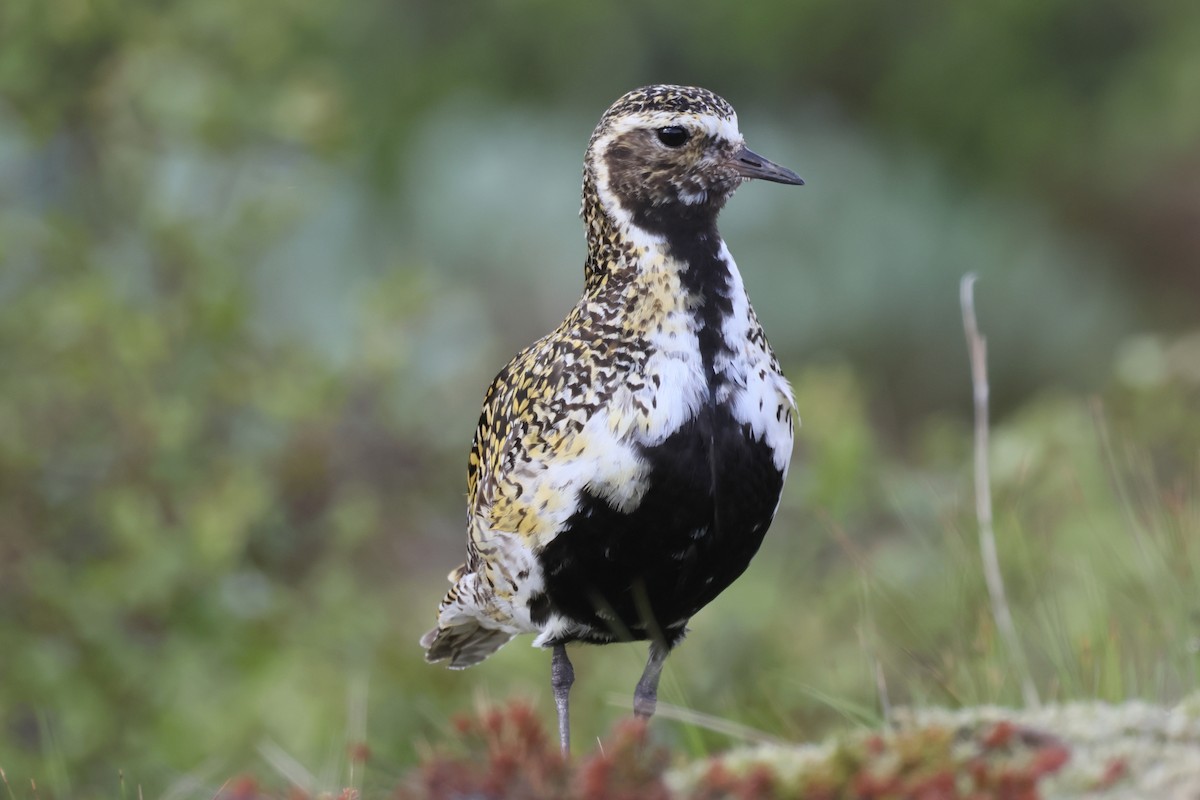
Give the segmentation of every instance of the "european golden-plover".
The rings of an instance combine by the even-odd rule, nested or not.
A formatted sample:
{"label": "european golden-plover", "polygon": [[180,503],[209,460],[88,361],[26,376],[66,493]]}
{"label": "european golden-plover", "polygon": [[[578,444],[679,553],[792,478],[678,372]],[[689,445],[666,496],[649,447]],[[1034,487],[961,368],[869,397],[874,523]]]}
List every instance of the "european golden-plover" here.
{"label": "european golden-plover", "polygon": [[521,352],[500,372],[486,393],[468,464],[467,561],[448,576],[453,585],[440,604],[437,626],[421,639],[428,660],[461,669],[478,663],[519,633],[537,634],[533,645],[552,649],[551,675],[563,752],[569,751],[568,693],[574,677],[565,644],[649,640],[649,658],[634,695],[635,714],[652,716],[665,657],[684,636],[688,620],[742,574],[760,545],[777,509],[792,449],[792,394],[746,295],[741,276],[716,226],[717,214],[744,179],[799,185],[801,177],[747,150],[731,105],[702,88],[654,84],[628,93],[608,109],[592,135],[585,157],[582,211],[588,245],[583,296],[557,329]]}

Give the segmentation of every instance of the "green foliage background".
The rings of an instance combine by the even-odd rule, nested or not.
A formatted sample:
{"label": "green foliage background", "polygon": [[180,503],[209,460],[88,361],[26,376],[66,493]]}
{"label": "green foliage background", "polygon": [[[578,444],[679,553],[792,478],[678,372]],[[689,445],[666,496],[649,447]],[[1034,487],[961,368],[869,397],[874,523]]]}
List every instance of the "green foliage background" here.
{"label": "green foliage background", "polygon": [[[598,114],[626,89],[653,81],[705,84],[734,102],[751,146],[806,176],[805,189],[747,185],[726,212],[722,228],[796,390],[803,424],[785,501],[763,553],[744,579],[702,615],[667,669],[663,700],[797,740],[877,717],[879,673],[893,702],[1017,702],[1020,693],[992,627],[976,551],[970,480],[969,385],[956,301],[958,275],[976,270],[997,406],[993,464],[1000,545],[1018,622],[1045,697],[1175,697],[1198,684],[1200,399],[1200,109],[1200,6],[1186,2],[759,2],[566,3],[270,0],[8,0],[0,5],[0,764],[19,794],[33,777],[43,796],[113,796],[121,773],[152,796],[211,795],[228,776],[246,770],[332,788],[348,782],[346,743],[369,742],[368,785],[389,786],[476,696],[531,695],[548,714],[545,655],[517,642],[467,674],[424,665],[415,639],[432,621],[446,571],[461,559],[463,464],[483,388],[511,353],[555,324],[579,290],[583,242],[576,216],[581,152]],[[586,743],[620,714],[642,664],[640,647],[579,650],[575,735]],[[661,721],[658,734],[698,753],[727,741],[700,728]]]}

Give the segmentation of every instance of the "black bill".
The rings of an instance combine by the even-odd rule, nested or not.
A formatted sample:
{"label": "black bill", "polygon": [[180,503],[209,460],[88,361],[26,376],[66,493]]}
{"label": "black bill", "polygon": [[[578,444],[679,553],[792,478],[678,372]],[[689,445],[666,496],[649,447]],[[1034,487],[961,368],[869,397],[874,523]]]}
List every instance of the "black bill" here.
{"label": "black bill", "polygon": [[794,172],[766,159],[743,146],[733,155],[733,165],[740,176],[747,178],[758,179],[793,185],[804,185],[804,180]]}

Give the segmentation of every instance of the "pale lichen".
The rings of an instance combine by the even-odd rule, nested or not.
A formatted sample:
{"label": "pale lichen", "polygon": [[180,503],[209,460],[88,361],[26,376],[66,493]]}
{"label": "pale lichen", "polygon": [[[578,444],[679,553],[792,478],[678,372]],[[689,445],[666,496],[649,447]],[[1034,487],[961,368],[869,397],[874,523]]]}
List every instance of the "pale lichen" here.
{"label": "pale lichen", "polygon": [[[668,785],[681,796],[700,787],[715,768],[742,775],[768,770],[786,796],[806,793],[806,787],[818,786],[833,791],[854,791],[863,796],[891,796],[887,793],[937,778],[951,792],[945,796],[1072,798],[1182,800],[1200,798],[1200,693],[1168,709],[1138,700],[1119,704],[1081,702],[1023,710],[987,706],[959,709],[901,709],[895,713],[892,727],[882,732],[852,732],[818,745],[765,745],[736,749],[709,760],[679,768],[667,776]],[[1012,793],[1017,785],[1033,794]]]}
{"label": "pale lichen", "polygon": [[900,728],[945,725],[961,730],[1006,721],[1055,736],[1069,748],[1071,757],[1062,770],[1046,778],[1041,790],[1046,798],[1160,798],[1164,800],[1200,798],[1200,693],[1169,709],[1141,701],[1130,701],[1120,704],[1085,702],[1048,706],[1033,710],[1017,710],[994,707],[979,707],[956,710],[904,710],[896,715]]}

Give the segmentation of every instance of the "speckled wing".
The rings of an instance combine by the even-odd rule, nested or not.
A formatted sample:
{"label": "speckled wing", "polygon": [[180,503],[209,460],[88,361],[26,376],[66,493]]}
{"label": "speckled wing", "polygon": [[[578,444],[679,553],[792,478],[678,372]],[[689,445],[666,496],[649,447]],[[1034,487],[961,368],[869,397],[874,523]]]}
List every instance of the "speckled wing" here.
{"label": "speckled wing", "polygon": [[527,629],[514,615],[514,602],[535,565],[529,543],[515,531],[494,531],[486,522],[501,486],[507,483],[499,478],[504,465],[524,462],[524,432],[529,426],[516,409],[529,414],[529,386],[546,379],[525,373],[526,365],[538,363],[538,352],[547,345],[544,338],[517,356],[496,376],[486,393],[468,461],[467,481],[468,523],[467,561],[448,574],[452,585],[439,606],[438,625],[420,640],[429,661],[449,660],[451,668],[461,668],[477,664],[517,634]]}
{"label": "speckled wing", "polygon": [[639,419],[629,386],[635,366],[603,348],[603,340],[589,336],[590,326],[564,334],[561,330],[537,342],[511,362],[494,381],[486,397],[468,469],[468,528],[476,556],[483,555],[492,535],[515,534],[529,547],[538,549],[558,533],[576,508],[578,491],[585,486],[617,507],[630,506],[636,499],[640,459],[629,438]]}
{"label": "speckled wing", "polygon": [[587,323],[599,317],[578,306],[558,330],[525,349],[500,372],[487,391],[468,464],[468,561],[449,575],[454,584],[441,604],[438,627],[423,639],[429,660],[451,659],[451,666],[468,666],[465,651],[486,637],[486,651],[470,653],[470,663],[476,663],[514,635],[539,630],[529,616],[529,600],[544,590],[536,554],[564,528],[577,506],[582,488],[621,509],[635,506],[644,487],[645,465],[630,440],[631,427],[637,426],[635,361],[607,345],[615,333]]}

